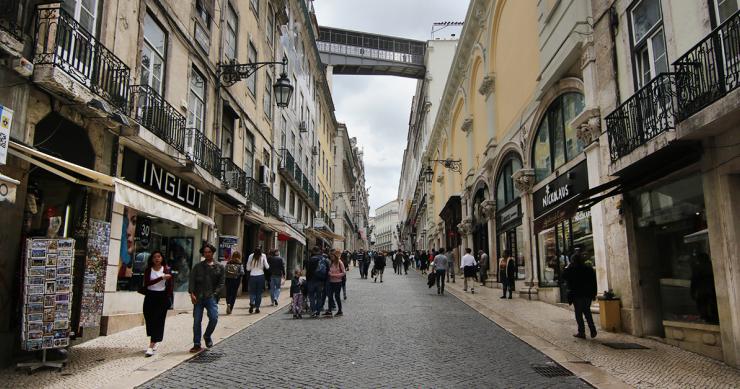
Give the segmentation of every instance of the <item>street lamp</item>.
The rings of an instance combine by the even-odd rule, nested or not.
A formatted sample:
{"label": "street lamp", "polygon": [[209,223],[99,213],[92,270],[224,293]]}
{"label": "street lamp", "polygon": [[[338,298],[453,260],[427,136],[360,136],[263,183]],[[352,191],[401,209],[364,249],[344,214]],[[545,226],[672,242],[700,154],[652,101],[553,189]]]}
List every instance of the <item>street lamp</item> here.
{"label": "street lamp", "polygon": [[434,173],[430,166],[429,166],[425,169],[424,174],[425,180],[427,183],[431,183],[432,182]]}
{"label": "street lamp", "polygon": [[229,64],[222,64],[217,67],[217,79],[220,84],[227,87],[234,85],[238,81],[249,78],[259,69],[266,66],[275,65],[282,65],[282,71],[280,77],[273,86],[277,106],[281,108],[287,107],[289,103],[294,90],[287,76],[285,69],[288,63],[287,56],[280,62],[269,61],[267,62],[252,62],[245,64],[238,64],[233,58]]}
{"label": "street lamp", "polygon": [[449,159],[439,160],[429,160],[430,163],[439,163],[445,167],[446,168],[454,172],[458,172],[460,175],[462,172],[462,165],[461,160],[454,160],[447,158]]}

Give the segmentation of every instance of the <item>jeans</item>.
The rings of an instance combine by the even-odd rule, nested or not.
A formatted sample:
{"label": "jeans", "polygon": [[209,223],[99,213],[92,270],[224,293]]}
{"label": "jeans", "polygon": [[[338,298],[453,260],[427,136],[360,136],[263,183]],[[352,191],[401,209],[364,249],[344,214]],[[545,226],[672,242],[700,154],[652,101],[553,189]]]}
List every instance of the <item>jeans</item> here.
{"label": "jeans", "polygon": [[341,288],[343,292],[343,294],[346,300],[346,284],[347,278],[346,273],[343,277],[341,285]]}
{"label": "jeans", "polygon": [[255,276],[250,276],[249,281],[250,305],[258,309],[261,305],[262,295],[265,285],[265,279],[264,275],[259,275]]}
{"label": "jeans", "polygon": [[512,297],[512,293],[514,290],[514,278],[510,279],[507,277],[503,277],[502,280],[503,297],[505,297],[508,289],[508,293],[510,298]]}
{"label": "jeans", "polygon": [[312,280],[308,282],[308,291],[310,306],[312,312],[318,314],[323,309],[325,289],[325,281]]}
{"label": "jeans", "polygon": [[279,298],[282,278],[280,277],[271,277],[270,288],[270,292],[272,301],[277,302]]}
{"label": "jeans", "polygon": [[193,310],[193,315],[194,319],[193,328],[193,344],[199,346],[201,342],[201,325],[203,314],[203,309],[207,310],[208,322],[203,338],[209,343],[218,321],[218,308],[216,300],[213,296],[195,303]]}
{"label": "jeans", "polygon": [[585,329],[583,317],[585,316],[588,325],[591,332],[594,333],[596,332],[596,327],[595,327],[590,308],[591,303],[591,299],[587,297],[575,297],[573,302],[577,325],[579,334],[585,334]]}
{"label": "jeans", "polygon": [[444,293],[445,277],[446,272],[447,271],[439,269],[441,270],[436,270],[435,277],[437,288],[438,294],[443,293]]}
{"label": "jeans", "polygon": [[341,293],[342,283],[340,282],[336,283],[332,282],[328,284],[328,293],[329,307],[329,311],[333,311],[336,306],[338,308],[338,312],[342,311]]}
{"label": "jeans", "polygon": [[367,279],[368,277],[368,273],[370,265],[370,261],[368,260],[367,260],[363,262],[362,266],[364,278]]}
{"label": "jeans", "polygon": [[447,281],[450,282],[450,278],[451,278],[453,283],[455,282],[455,278],[454,280],[455,274],[454,267],[454,263],[450,264],[449,265],[449,269],[447,273]]}
{"label": "jeans", "polygon": [[226,301],[227,305],[233,306],[234,305],[239,286],[241,282],[241,277],[237,278],[225,278],[226,294]]}

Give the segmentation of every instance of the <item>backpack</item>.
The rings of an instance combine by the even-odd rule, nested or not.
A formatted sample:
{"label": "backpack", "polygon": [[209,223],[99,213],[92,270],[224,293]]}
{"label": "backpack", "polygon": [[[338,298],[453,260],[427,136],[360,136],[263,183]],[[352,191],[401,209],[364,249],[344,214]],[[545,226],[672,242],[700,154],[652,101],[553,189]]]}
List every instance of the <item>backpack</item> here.
{"label": "backpack", "polygon": [[321,280],[325,280],[327,278],[328,274],[328,267],[327,262],[324,258],[320,258],[318,262],[314,275],[317,279]]}
{"label": "backpack", "polygon": [[226,265],[226,269],[225,274],[226,272],[226,278],[231,278],[229,279],[238,278],[239,274],[239,267],[242,265],[240,264],[235,263],[231,263]]}

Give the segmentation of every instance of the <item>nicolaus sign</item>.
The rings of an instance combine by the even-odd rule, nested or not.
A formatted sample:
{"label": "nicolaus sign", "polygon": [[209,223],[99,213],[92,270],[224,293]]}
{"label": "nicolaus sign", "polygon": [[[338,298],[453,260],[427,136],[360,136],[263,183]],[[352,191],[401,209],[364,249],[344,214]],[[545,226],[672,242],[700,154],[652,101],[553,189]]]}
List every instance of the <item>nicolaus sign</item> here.
{"label": "nicolaus sign", "polygon": [[534,217],[537,218],[567,203],[584,191],[588,190],[587,166],[585,161],[580,163],[567,172],[562,174],[535,192],[533,196],[534,208]]}
{"label": "nicolaus sign", "polygon": [[128,149],[124,149],[124,153],[122,169],[122,177],[126,180],[158,194],[166,198],[202,214],[207,214],[207,209],[208,201],[206,193],[188,181],[169,171],[148,159]]}

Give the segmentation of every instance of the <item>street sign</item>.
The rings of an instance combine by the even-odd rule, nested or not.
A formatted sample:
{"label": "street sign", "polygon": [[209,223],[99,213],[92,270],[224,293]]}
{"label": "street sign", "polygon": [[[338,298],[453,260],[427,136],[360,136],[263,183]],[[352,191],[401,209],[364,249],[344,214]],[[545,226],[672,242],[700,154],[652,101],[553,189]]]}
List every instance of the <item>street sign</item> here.
{"label": "street sign", "polygon": [[0,175],[0,204],[6,203],[13,204],[15,203],[16,195],[16,190],[18,183],[20,182],[16,180],[1,174]]}
{"label": "street sign", "polygon": [[13,110],[10,109],[1,105],[0,106],[0,165],[6,164],[6,161],[9,144],[11,124],[12,124]]}

